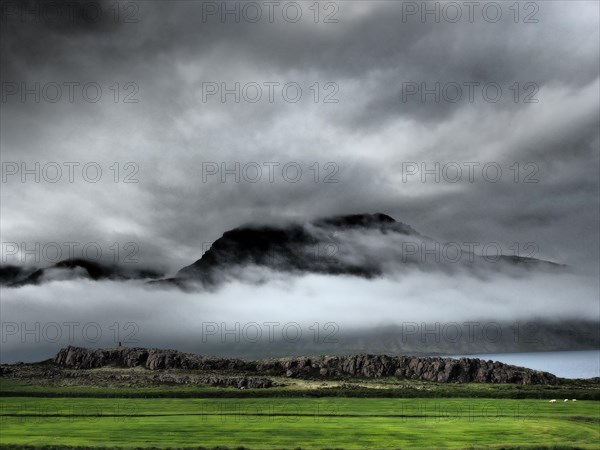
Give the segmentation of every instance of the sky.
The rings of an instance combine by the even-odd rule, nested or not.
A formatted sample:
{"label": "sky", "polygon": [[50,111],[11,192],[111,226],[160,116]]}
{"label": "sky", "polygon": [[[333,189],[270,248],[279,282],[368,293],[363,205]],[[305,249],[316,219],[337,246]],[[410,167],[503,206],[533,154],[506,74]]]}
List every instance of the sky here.
{"label": "sky", "polygon": [[[344,1],[320,2],[216,2],[159,0],[110,2],[2,2],[0,40],[1,82],[0,140],[2,167],[0,219],[3,263],[45,266],[72,252],[109,261],[158,269],[170,274],[198,259],[206,248],[228,230],[248,223],[275,224],[290,220],[303,222],[330,215],[381,212],[412,226],[420,233],[448,242],[498,243],[508,253],[516,246],[521,254],[567,264],[574,271],[573,289],[582,289],[585,307],[572,306],[578,315],[595,314],[600,240],[599,77],[599,4],[595,1],[482,2],[470,7],[463,2]],[[32,304],[63,294],[61,285],[28,297]]]}
{"label": "sky", "polygon": [[[2,197],[2,241],[28,245],[57,243],[67,255],[67,242],[100,243],[103,254],[116,254],[108,246],[133,242],[139,262],[173,271],[199,258],[203,243],[215,241],[225,231],[248,222],[272,223],[282,219],[304,220],[338,214],[380,211],[442,240],[512,243],[536,242],[541,257],[569,264],[598,263],[598,159],[599,19],[597,2],[536,2],[536,8],[521,3],[517,24],[514,10],[500,1],[502,18],[494,23],[497,10],[481,5],[472,11],[460,1],[461,18],[455,22],[457,8],[438,3],[439,15],[422,15],[420,2],[333,2],[321,5],[317,24],[312,2],[274,4],[271,19],[268,6],[248,7],[238,3],[239,24],[234,13],[221,17],[224,8],[236,11],[236,2],[142,1],[120,3],[118,18],[112,3],[83,2],[77,11],[68,1],[59,12],[37,1],[26,7],[9,2],[3,6],[1,69],[3,87],[1,137],[3,170]],[[234,90],[239,82],[239,104],[234,95],[208,94],[216,87]],[[440,82],[440,95],[421,95],[421,84],[432,92]],[[495,103],[496,87],[482,88],[488,82],[501,87],[503,96]],[[221,179],[223,162],[232,173]],[[434,171],[422,180],[422,167]],[[471,100],[467,83],[475,83]],[[22,180],[23,168],[34,171]]]}

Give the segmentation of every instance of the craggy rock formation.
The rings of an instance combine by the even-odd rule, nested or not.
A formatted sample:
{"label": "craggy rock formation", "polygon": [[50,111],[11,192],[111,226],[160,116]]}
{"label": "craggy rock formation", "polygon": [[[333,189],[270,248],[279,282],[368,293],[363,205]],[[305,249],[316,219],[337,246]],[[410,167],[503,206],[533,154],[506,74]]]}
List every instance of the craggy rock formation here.
{"label": "craggy rock formation", "polygon": [[[456,359],[377,355],[322,356],[248,361],[239,359],[210,357],[170,350],[135,348],[91,349],[69,346],[58,353],[55,359],[56,365],[78,369],[91,369],[105,366],[126,367],[143,367],[151,370],[176,369],[207,371],[223,371],[257,373],[261,375],[282,376],[301,378],[324,378],[365,377],[370,378],[392,376],[400,378],[448,383],[480,382],[487,383],[557,384],[557,377],[549,373],[509,365],[502,363],[469,358]],[[246,379],[246,386],[251,387]]]}
{"label": "craggy rock formation", "polygon": [[434,358],[361,354],[348,356],[323,356],[311,358],[297,358],[275,362],[275,366],[282,365],[286,376],[303,378],[309,376],[318,375],[324,377],[338,377],[346,375],[371,378],[376,377],[394,376],[404,379],[411,379],[447,383],[463,383],[470,382],[493,383],[546,384],[553,384],[557,382],[557,377],[549,373],[509,365],[502,363],[470,358],[453,359],[449,358]]}
{"label": "craggy rock formation", "polygon": [[136,348],[90,349],[70,346],[60,350],[54,361],[58,365],[80,369],[92,369],[106,366],[127,367],[144,367],[151,370],[172,369],[238,371],[251,369],[248,362],[238,359],[219,358],[203,356],[171,350]]}

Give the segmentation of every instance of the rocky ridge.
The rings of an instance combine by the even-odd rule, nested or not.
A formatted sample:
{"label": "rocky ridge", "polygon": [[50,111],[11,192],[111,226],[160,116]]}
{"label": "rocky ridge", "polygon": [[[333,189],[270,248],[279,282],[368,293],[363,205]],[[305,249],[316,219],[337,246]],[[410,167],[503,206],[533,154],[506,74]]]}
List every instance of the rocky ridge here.
{"label": "rocky ridge", "polygon": [[491,361],[471,358],[454,359],[450,358],[377,355],[363,354],[343,356],[329,356],[297,357],[251,361],[234,358],[220,358],[180,352],[175,350],[135,348],[91,349],[70,346],[60,350],[53,361],[60,367],[77,369],[93,369],[103,367],[123,367],[127,368],[140,367],[150,370],[166,370],[179,369],[199,371],[242,372],[264,376],[283,376],[293,378],[330,378],[361,377],[372,378],[393,376],[398,378],[446,383],[465,383],[469,382],[488,383],[545,384],[555,384],[559,381],[553,374]]}

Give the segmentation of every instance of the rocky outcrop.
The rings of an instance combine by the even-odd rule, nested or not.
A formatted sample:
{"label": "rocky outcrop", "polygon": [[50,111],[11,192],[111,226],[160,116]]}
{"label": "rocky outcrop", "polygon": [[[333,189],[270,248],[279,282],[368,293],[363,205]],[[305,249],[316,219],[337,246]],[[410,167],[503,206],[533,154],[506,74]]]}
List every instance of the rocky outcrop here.
{"label": "rocky outcrop", "polygon": [[80,369],[92,369],[106,366],[125,367],[143,367],[151,370],[174,369],[199,370],[248,370],[252,366],[247,362],[239,359],[208,357],[166,349],[124,348],[102,349],[88,349],[80,347],[69,346],[60,350],[54,360],[58,365]]}
{"label": "rocky outcrop", "polygon": [[508,365],[503,363],[470,358],[453,359],[449,358],[431,358],[381,355],[354,355],[338,357],[322,357],[290,360],[284,363],[286,377],[304,377],[309,376],[317,371],[319,376],[328,377],[338,377],[346,375],[371,378],[376,377],[394,376],[404,379],[409,379],[448,383],[464,383],[469,382],[492,383],[545,384],[554,384],[558,380],[555,376],[549,373]]}
{"label": "rocky outcrop", "polygon": [[[251,361],[246,361],[241,359],[210,357],[170,350],[136,348],[90,349],[69,346],[58,353],[54,362],[60,366],[78,369],[92,369],[106,366],[125,367],[143,367],[150,370],[163,370],[178,369],[198,371],[241,372],[298,378],[389,377],[445,383],[465,383],[469,382],[490,383],[544,384],[557,384],[557,377],[549,373],[513,366],[498,362],[469,358],[454,359],[360,354],[361,355],[300,357]],[[245,382],[249,388],[254,382],[247,378]]]}

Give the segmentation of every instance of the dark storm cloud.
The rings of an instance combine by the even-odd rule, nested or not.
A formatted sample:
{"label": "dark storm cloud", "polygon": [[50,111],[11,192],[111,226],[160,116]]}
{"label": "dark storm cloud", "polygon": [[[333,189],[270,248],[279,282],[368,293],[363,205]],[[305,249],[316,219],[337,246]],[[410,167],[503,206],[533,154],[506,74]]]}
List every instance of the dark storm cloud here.
{"label": "dark storm cloud", "polygon": [[[110,14],[110,4],[109,0],[91,1],[67,1],[30,0],[18,1],[7,0],[2,2],[0,21],[2,32],[2,42],[0,46],[2,53],[2,66],[0,70],[3,80],[19,80],[36,72],[55,69],[66,62],[65,56],[70,42],[77,41],[83,44],[91,38],[100,39],[108,37],[117,30],[118,24]],[[69,70],[73,68],[63,66],[60,70]]]}
{"label": "dark storm cloud", "polygon": [[[449,240],[538,241],[543,256],[562,262],[598,265],[598,10],[593,2],[539,2],[538,23],[515,23],[507,6],[499,23],[489,23],[476,14],[474,22],[421,21],[417,16],[403,21],[401,2],[339,2],[338,23],[314,23],[306,4],[303,19],[293,24],[279,18],[273,22],[221,21],[214,16],[202,21],[203,2],[137,2],[136,22],[114,21],[112,3],[102,3],[102,20],[49,21],[3,17],[1,46],[1,82],[96,82],[104,88],[101,102],[23,102],[17,94],[2,102],[2,161],[37,161],[96,161],[105,171],[100,183],[22,183],[14,176],[2,185],[2,242],[97,241],[139,242],[141,261],[173,271],[200,257],[202,244],[215,240],[226,230],[247,222],[274,222],[289,218],[301,220],[332,214],[381,211],[412,225],[423,233]],[[505,171],[500,181],[420,182],[418,176],[402,182],[403,162],[467,162],[498,162]],[[203,82],[232,83],[298,82],[305,92],[301,101],[220,102],[217,96],[202,102]],[[403,83],[496,82],[504,89],[499,103],[484,102],[478,92],[475,102],[421,102],[418,94],[403,102]],[[300,182],[290,183],[278,174],[273,184],[267,180],[266,169],[259,183],[219,181],[219,174],[203,183],[203,162],[234,163],[298,162],[304,170]],[[110,183],[113,162],[138,164],[138,184]],[[313,103],[309,87],[316,83],[336,82],[338,104]],[[138,104],[113,103],[111,85],[132,82],[139,86]],[[513,183],[510,166],[516,162],[536,164],[538,184]],[[536,83],[538,103],[513,102],[511,85]],[[325,163],[337,164],[336,183],[322,183]],[[320,162],[320,181],[314,182],[311,164]]]}

